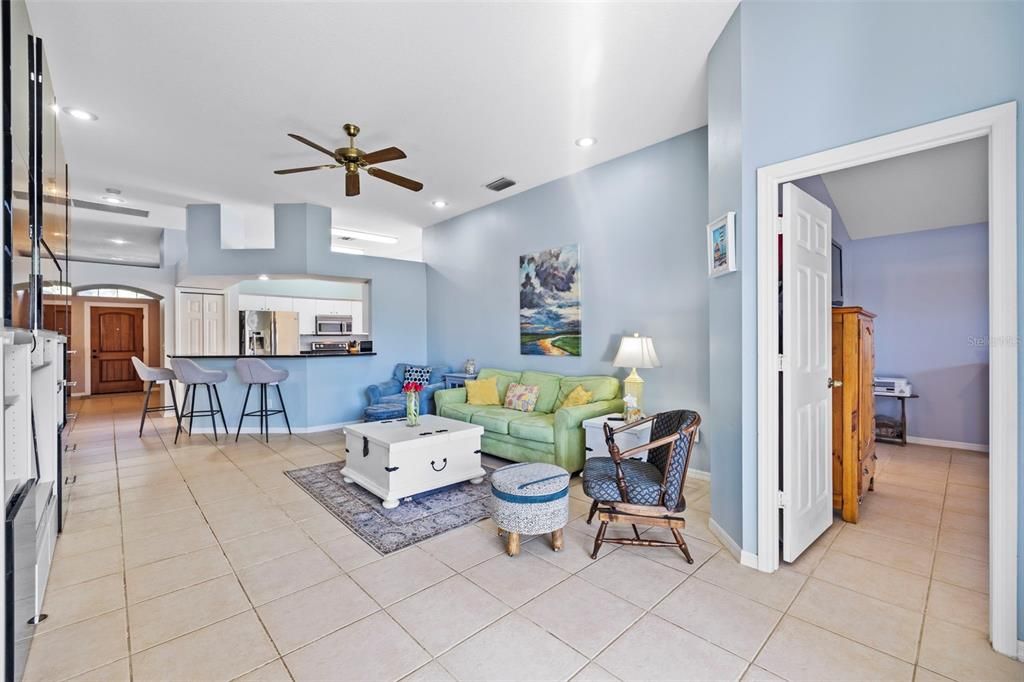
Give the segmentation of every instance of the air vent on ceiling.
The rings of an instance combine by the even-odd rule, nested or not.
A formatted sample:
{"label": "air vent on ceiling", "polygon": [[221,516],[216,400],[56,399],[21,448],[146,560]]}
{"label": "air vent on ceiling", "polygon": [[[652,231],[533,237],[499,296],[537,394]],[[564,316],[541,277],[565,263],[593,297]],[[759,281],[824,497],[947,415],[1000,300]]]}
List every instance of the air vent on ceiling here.
{"label": "air vent on ceiling", "polygon": [[502,191],[516,184],[516,182],[506,177],[501,177],[485,185],[485,187],[493,191],[498,192]]}

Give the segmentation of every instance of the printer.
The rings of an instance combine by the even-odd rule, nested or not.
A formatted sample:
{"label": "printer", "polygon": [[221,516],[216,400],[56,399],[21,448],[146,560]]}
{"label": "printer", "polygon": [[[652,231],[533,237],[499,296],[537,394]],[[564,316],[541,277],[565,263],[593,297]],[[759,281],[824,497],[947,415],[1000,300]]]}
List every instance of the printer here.
{"label": "printer", "polygon": [[880,395],[890,395],[900,397],[909,397],[912,393],[912,388],[908,379],[900,377],[882,377],[876,376],[873,381],[874,393]]}

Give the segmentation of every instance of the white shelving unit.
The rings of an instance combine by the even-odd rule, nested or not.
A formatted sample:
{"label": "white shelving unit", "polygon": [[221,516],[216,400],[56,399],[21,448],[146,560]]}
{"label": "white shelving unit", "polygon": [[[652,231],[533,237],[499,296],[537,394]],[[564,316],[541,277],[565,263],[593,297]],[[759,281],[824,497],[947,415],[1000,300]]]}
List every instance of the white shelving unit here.
{"label": "white shelving unit", "polygon": [[29,581],[31,594],[17,596],[32,600],[32,612],[37,618],[40,614],[58,533],[57,497],[58,493],[58,461],[61,454],[58,435],[64,421],[64,349],[66,338],[56,333],[45,331],[5,330],[2,335],[4,347],[4,442],[5,506],[14,492],[26,482],[36,480],[31,492],[35,531],[34,581]]}

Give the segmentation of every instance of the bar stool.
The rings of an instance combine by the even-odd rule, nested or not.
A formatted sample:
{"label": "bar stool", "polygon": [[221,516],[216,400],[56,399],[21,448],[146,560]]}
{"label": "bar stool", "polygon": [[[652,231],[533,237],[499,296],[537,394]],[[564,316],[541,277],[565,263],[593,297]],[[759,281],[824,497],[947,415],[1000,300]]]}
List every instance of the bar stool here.
{"label": "bar stool", "polygon": [[[179,420],[178,410],[175,392],[173,384],[175,377],[173,370],[160,367],[150,367],[146,365],[135,355],[131,359],[137,373],[141,380],[148,383],[145,400],[140,421],[139,437],[142,436],[147,413],[163,412],[172,408],[175,413],[176,421]],[[172,406],[165,406],[149,407],[150,400],[154,385],[165,382],[169,385],[172,401]]]}
{"label": "bar stool", "polygon": [[[238,358],[236,362],[236,369],[242,382],[248,385],[236,433],[237,443],[244,418],[248,416],[260,416],[260,433],[265,434],[266,441],[269,442],[269,416],[277,414],[283,414],[289,434],[292,434],[279,383],[288,378],[289,372],[284,369],[274,369],[260,358]],[[260,408],[252,412],[246,412],[247,404],[253,385],[260,385]],[[269,409],[268,395],[267,388],[269,384],[276,388],[280,404],[280,409]]]}
{"label": "bar stool", "polygon": [[[186,388],[174,441],[176,444],[182,428],[181,423],[187,416],[189,420],[188,433],[191,437],[192,423],[195,416],[211,416],[216,442],[217,436],[216,415],[220,413],[225,435],[229,435],[216,384],[226,381],[227,373],[222,370],[212,370],[204,369],[192,360],[184,358],[172,358],[170,362],[177,380],[185,384]],[[205,386],[208,398],[209,410],[195,410],[195,396],[199,386]],[[192,401],[186,413],[185,408],[190,392]],[[214,397],[217,401],[214,409]],[[211,385],[213,392],[211,397]]]}

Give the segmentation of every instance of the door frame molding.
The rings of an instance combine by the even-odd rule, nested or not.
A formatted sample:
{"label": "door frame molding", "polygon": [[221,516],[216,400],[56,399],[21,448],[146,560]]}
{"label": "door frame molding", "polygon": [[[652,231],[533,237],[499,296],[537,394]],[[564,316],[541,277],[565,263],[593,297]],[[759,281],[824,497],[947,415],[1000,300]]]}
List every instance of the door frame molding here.
{"label": "door frame molding", "polygon": [[777,243],[778,187],[786,182],[980,137],[988,137],[989,221],[989,406],[989,507],[990,633],[994,650],[1009,656],[1017,656],[1018,424],[1017,167],[1017,102],[1009,102],[763,167],[757,169],[757,424],[757,569],[771,573],[779,568],[778,538],[779,386],[777,367],[778,312],[777,287]]}
{"label": "door frame molding", "polygon": [[146,303],[134,303],[129,299],[124,303],[109,301],[84,302],[83,312],[84,359],[84,376],[85,388],[84,395],[92,396],[91,373],[91,309],[95,307],[136,308],[142,309],[143,319],[143,358],[146,363],[149,350],[149,330],[148,307]]}

